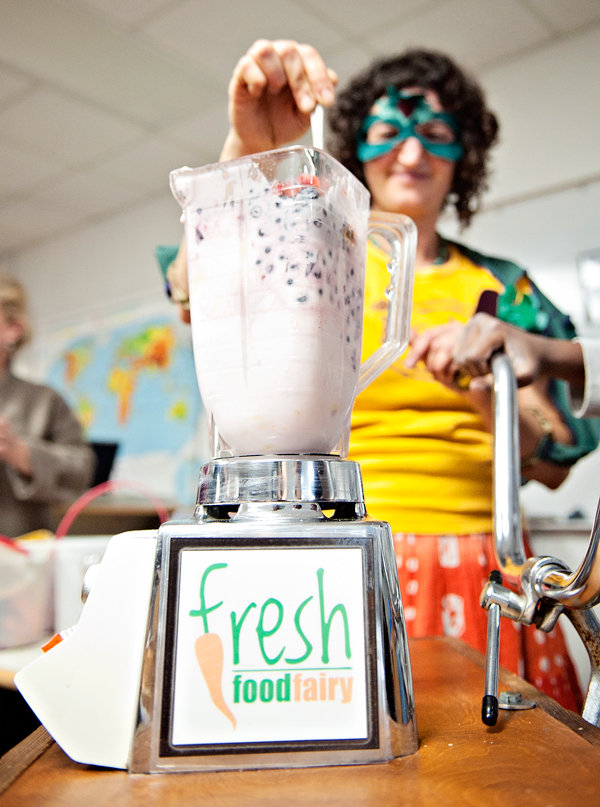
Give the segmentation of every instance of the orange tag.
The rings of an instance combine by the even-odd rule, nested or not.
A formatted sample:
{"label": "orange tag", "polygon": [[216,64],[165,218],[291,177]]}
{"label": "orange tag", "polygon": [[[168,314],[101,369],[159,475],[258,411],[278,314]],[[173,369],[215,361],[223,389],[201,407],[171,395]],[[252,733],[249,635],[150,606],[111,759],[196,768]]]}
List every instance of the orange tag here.
{"label": "orange tag", "polygon": [[43,645],[41,649],[45,653],[63,641],[63,639],[60,633],[56,633],[45,645]]}

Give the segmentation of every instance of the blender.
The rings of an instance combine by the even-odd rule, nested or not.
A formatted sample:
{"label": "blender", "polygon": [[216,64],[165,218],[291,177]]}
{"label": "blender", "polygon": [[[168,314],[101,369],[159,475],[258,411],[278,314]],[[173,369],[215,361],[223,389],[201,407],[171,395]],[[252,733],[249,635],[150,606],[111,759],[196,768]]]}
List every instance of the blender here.
{"label": "blender", "polygon": [[[346,459],[354,397],[399,356],[408,343],[416,237],[415,224],[405,216],[369,215],[369,194],[362,184],[333,158],[316,148],[290,147],[197,169],[183,168],[171,173],[171,188],[182,207],[187,249],[193,344],[198,384],[210,421],[213,459],[201,469],[196,509],[190,521],[164,523],[158,532],[125,533],[112,539],[74,632],[17,676],[16,684],[57,742],[77,761],[144,772],[157,772],[374,763],[415,752],[418,745],[409,656],[390,526],[367,518],[359,465]],[[381,347],[361,364],[365,261],[368,236],[389,252],[388,312]]]}

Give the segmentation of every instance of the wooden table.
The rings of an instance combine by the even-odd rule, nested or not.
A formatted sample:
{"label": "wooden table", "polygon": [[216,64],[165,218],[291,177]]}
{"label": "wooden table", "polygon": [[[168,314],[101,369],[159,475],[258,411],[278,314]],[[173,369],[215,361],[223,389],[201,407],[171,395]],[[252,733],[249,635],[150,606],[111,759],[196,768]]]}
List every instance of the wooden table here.
{"label": "wooden table", "polygon": [[0,807],[198,807],[416,807],[593,807],[600,804],[600,731],[506,671],[501,671],[501,688],[517,690],[527,697],[535,697],[539,706],[531,711],[501,712],[497,727],[487,729],[479,720],[484,675],[482,656],[455,639],[423,639],[410,642],[421,749],[416,754],[381,765],[301,769],[146,775],[135,775],[73,763],[41,729],[0,760],[0,791],[16,773],[17,777],[0,798]]}

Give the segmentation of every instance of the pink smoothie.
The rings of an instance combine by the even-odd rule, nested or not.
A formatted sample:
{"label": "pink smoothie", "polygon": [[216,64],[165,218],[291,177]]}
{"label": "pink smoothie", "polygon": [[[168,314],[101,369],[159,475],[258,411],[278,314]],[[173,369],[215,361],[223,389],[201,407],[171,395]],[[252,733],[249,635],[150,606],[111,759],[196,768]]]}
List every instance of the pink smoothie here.
{"label": "pink smoothie", "polygon": [[315,178],[302,175],[287,183],[268,181],[255,170],[252,176],[244,176],[243,189],[224,202],[210,205],[210,193],[202,195],[202,205],[185,207],[185,217],[194,355],[199,386],[204,405],[212,414],[220,434],[236,455],[322,453],[334,450],[348,425],[357,385],[361,356],[367,204],[359,191],[357,199],[337,182],[323,188]]}

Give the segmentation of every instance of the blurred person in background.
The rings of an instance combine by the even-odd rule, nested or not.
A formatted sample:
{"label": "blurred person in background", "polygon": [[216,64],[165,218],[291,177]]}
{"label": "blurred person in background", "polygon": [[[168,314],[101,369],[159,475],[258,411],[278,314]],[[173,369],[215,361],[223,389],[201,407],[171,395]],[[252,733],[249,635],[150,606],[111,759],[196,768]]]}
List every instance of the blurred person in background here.
{"label": "blurred person in background", "polygon": [[93,476],[95,461],[93,450],[84,441],[80,424],[60,395],[49,387],[25,381],[14,375],[11,366],[15,352],[29,340],[31,332],[25,292],[18,280],[6,272],[0,271],[0,534],[13,538],[40,528],[52,528],[50,505],[54,502],[79,495],[88,488]]}

